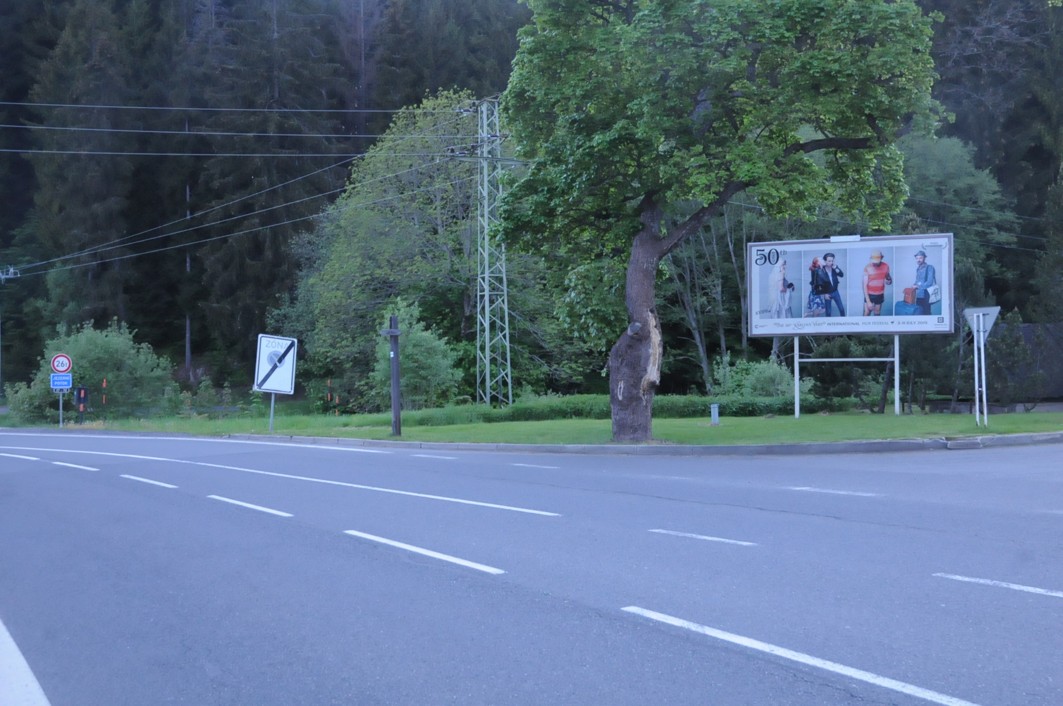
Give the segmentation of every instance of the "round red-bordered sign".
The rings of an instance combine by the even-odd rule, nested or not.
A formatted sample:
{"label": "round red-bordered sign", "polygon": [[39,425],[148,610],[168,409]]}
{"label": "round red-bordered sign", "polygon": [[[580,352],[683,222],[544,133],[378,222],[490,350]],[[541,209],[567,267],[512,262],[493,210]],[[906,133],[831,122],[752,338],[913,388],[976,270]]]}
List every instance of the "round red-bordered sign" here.
{"label": "round red-bordered sign", "polygon": [[72,369],[72,360],[67,354],[59,353],[54,356],[51,360],[51,369],[56,373],[69,373]]}

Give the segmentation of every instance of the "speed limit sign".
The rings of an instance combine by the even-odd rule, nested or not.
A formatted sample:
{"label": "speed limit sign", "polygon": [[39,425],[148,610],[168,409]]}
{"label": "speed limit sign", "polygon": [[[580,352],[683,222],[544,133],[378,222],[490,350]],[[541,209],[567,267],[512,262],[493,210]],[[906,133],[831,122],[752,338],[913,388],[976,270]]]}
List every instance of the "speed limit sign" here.
{"label": "speed limit sign", "polygon": [[72,371],[72,360],[67,354],[59,353],[52,357],[51,362],[51,369],[56,373],[67,373]]}

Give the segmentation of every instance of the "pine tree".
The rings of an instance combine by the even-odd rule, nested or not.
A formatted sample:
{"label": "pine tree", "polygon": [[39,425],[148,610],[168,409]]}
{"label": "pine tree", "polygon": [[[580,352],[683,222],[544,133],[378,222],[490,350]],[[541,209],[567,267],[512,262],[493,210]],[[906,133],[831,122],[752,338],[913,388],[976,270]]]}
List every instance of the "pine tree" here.
{"label": "pine tree", "polygon": [[[118,20],[109,3],[79,0],[71,7],[60,39],[39,71],[31,95],[35,102],[73,104],[80,107],[45,108],[42,127],[91,129],[99,132],[70,132],[42,130],[36,133],[38,147],[51,153],[34,154],[32,160],[39,187],[35,196],[34,235],[44,257],[62,257],[115,243],[125,235],[125,210],[133,167],[128,157],[83,152],[118,152],[129,143],[107,131],[119,122],[116,109],[104,107],[124,104],[128,97],[128,58],[124,51]],[[106,321],[115,316],[125,320],[130,269],[120,258],[122,249],[84,254],[65,265],[74,269],[55,269],[49,276],[49,309],[55,320],[73,324],[88,320]]]}

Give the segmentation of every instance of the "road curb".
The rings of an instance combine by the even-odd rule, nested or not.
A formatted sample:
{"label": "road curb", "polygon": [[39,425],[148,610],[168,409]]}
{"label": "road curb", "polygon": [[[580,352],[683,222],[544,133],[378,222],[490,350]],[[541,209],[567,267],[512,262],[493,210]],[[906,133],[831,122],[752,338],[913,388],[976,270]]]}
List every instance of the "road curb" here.
{"label": "road curb", "polygon": [[814,455],[836,453],[872,453],[941,450],[978,449],[999,446],[1016,446],[1055,443],[1063,443],[1063,432],[1033,434],[991,435],[977,437],[881,440],[762,445],[712,445],[634,444],[578,445],[425,442],[417,441],[352,439],[326,437],[271,435],[228,435],[223,438],[248,441],[263,440],[288,443],[326,445],[360,448],[472,451],[535,453],[557,453],[599,455],[672,456],[691,456]]}
{"label": "road curb", "polygon": [[[590,445],[481,443],[463,442],[454,443],[395,440],[382,440],[274,434],[230,434],[198,437],[188,434],[169,432],[143,432],[67,429],[59,433],[101,435],[219,439],[375,449],[408,449],[446,451],[480,451],[557,454],[662,456],[690,456],[819,455],[837,453],[873,453],[940,450],[975,450],[989,448],[1063,443],[1063,432],[1052,432],[916,439],[898,439],[746,445],[685,445],[662,442],[643,444],[612,444]],[[0,429],[0,433],[25,434],[56,433],[55,429],[21,428]]]}

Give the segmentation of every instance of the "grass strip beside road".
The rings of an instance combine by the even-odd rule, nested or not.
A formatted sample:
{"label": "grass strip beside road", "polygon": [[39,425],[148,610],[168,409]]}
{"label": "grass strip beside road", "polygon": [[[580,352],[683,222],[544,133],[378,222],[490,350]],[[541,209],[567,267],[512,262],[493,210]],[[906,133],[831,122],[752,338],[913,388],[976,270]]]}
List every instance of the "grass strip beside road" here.
{"label": "grass strip beside road", "polygon": [[[988,428],[976,426],[973,415],[933,414],[904,415],[855,413],[806,415],[801,417],[722,418],[719,426],[712,426],[708,418],[656,419],[653,423],[654,439],[660,443],[695,445],[753,445],[891,439],[952,438],[998,434],[1063,432],[1063,413],[1058,411],[990,415]],[[404,425],[400,440],[432,442],[595,445],[612,443],[610,420],[564,419],[547,421],[506,422],[433,426]],[[213,419],[176,417],[155,420],[128,420],[67,426],[72,430],[144,431],[211,436],[238,434],[268,434],[269,423],[267,418]],[[324,415],[277,415],[273,435],[288,436],[312,436],[378,440],[392,439],[390,423],[381,423],[381,415],[328,416]]]}

